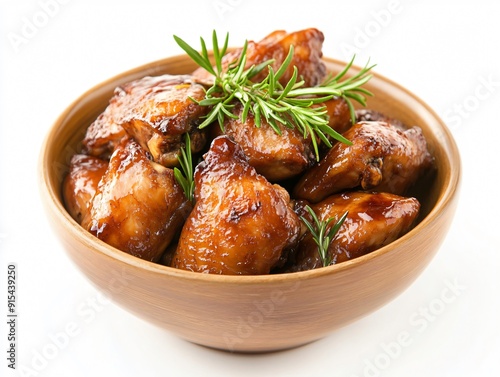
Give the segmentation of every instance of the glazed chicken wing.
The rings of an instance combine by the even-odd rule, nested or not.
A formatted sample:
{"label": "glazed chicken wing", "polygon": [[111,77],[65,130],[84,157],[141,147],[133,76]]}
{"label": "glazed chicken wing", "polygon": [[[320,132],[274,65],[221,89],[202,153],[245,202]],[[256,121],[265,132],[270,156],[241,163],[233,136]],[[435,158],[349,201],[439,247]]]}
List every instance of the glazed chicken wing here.
{"label": "glazed chicken wing", "polygon": [[80,224],[83,218],[89,215],[89,207],[96,191],[100,180],[104,174],[108,166],[108,162],[98,158],[81,154],[77,154],[72,157],[70,162],[69,171],[63,182],[63,196],[66,208],[71,216]]}
{"label": "glazed chicken wing", "polygon": [[297,198],[307,200],[311,202],[318,202],[332,194],[346,190],[360,187],[364,190],[372,190],[380,192],[388,192],[403,195],[432,164],[433,160],[427,149],[426,141],[420,128],[416,127],[406,130],[402,130],[386,122],[359,122],[343,134],[353,145],[337,142],[319,163],[310,169],[303,175],[294,189],[294,193]]}
{"label": "glazed chicken wing", "polygon": [[296,244],[300,230],[300,221],[289,204],[289,194],[279,186],[270,184],[264,177],[256,173],[255,169],[248,164],[247,159],[240,147],[226,136],[221,136],[213,140],[210,150],[195,170],[195,205],[183,228],[172,264],[175,267],[191,271],[218,274],[244,275],[253,274],[267,274],[280,260],[281,254]]}
{"label": "glazed chicken wing", "polygon": [[167,167],[172,167],[178,165],[178,157],[181,149],[184,145],[184,133],[190,133],[191,147],[193,153],[200,151],[206,143],[205,133],[198,129],[201,119],[208,111],[208,107],[199,105],[192,100],[202,100],[205,96],[205,92],[202,86],[193,82],[190,76],[185,75],[179,76],[164,75],[157,77],[146,77],[123,86],[122,89],[128,98],[128,111],[124,112],[119,119],[120,124],[142,147],[150,153],[155,161]]}
{"label": "glazed chicken wing", "polygon": [[[324,40],[324,36],[322,32],[313,28],[290,33],[282,30],[276,31],[270,34],[259,42],[249,41],[246,54],[247,58],[246,68],[262,63],[270,59],[275,59],[272,68],[276,72],[285,59],[292,44],[294,47],[294,56],[288,68],[280,79],[280,82],[284,87],[293,75],[293,67],[296,66],[299,74],[305,82],[305,86],[316,86],[322,81],[326,73],[326,67],[322,60],[322,45]],[[204,69],[200,68],[192,74],[201,82],[211,84],[213,81],[213,76]],[[229,64],[235,61],[240,57],[242,49],[238,49],[224,56],[223,61],[223,69],[226,69]],[[253,81],[258,82],[262,81],[267,75],[268,71],[265,69],[254,77]]]}
{"label": "glazed chicken wing", "polygon": [[108,168],[100,182],[91,204],[89,216],[83,219],[82,226],[103,241],[121,250],[138,257],[151,261],[156,261],[180,229],[187,214],[185,212],[189,206],[186,201],[183,191],[176,181],[172,170],[149,160],[145,151],[134,140],[126,140],[116,147],[115,151],[111,157]]}
{"label": "glazed chicken wing", "polygon": [[319,105],[320,106],[325,106],[328,117],[328,126],[339,133],[343,133],[349,129],[352,125],[350,112],[349,107],[345,99],[340,97],[335,97]]}
{"label": "glazed chicken wing", "polygon": [[[415,198],[406,198],[392,194],[384,193],[351,192],[331,196],[321,202],[311,206],[320,220],[336,219],[331,223],[330,228],[348,210],[348,215],[330,245],[328,252],[332,259],[332,264],[343,262],[366,254],[388,244],[403,235],[410,230],[419,212],[420,204]],[[288,272],[307,270],[323,266],[315,243],[310,233],[306,232],[299,244],[293,265]],[[312,220],[304,208],[305,202],[298,202],[296,210],[300,215]]]}
{"label": "glazed chicken wing", "polygon": [[[270,182],[276,182],[294,177],[303,172],[315,162],[315,155],[310,137],[305,139],[300,131],[286,127],[277,122],[282,135],[277,134],[265,119],[261,118],[261,127],[256,126],[253,114],[249,113],[244,124],[241,120],[243,107],[239,102],[232,111],[238,118],[226,118],[223,133],[217,125],[215,125],[217,135],[226,134],[240,145],[249,159],[249,164],[255,168],[259,174],[264,175]],[[333,98],[317,106],[325,106],[327,113],[330,127],[340,133],[346,131],[351,125],[349,107],[343,98]]]}
{"label": "glazed chicken wing", "polygon": [[204,98],[205,94],[203,87],[193,82],[190,75],[163,75],[155,77],[146,77],[123,85],[117,88],[109,106],[101,116],[90,126],[84,141],[84,146],[87,152],[93,155],[101,155],[105,152],[111,153],[123,134],[133,137],[145,150],[149,152],[155,161],[167,167],[172,167],[178,165],[177,157],[184,146],[184,133],[190,133],[192,152],[199,152],[205,144],[206,140],[205,134],[197,126],[201,122],[200,118],[208,112],[208,107],[199,105],[189,98],[200,100]]}
{"label": "glazed chicken wing", "polygon": [[[278,123],[281,131],[281,135],[277,134],[264,118],[261,121],[261,127],[256,127],[253,114],[249,113],[244,124],[241,120],[241,115],[243,108],[242,104],[237,104],[233,112],[239,119],[227,118],[224,127],[224,133],[241,146],[248,159],[249,164],[256,169],[258,173],[264,175],[270,182],[275,182],[289,178],[298,175],[311,165],[315,158],[310,138],[305,140],[298,130],[286,127]],[[219,126],[215,125],[218,134],[222,133]]]}
{"label": "glazed chicken wing", "polygon": [[117,117],[123,109],[123,103],[120,89],[115,91],[114,95],[111,99],[108,106],[87,129],[83,142],[83,152],[86,154],[102,158],[108,160],[116,147],[122,140],[129,137],[123,127],[117,123],[116,119]]}

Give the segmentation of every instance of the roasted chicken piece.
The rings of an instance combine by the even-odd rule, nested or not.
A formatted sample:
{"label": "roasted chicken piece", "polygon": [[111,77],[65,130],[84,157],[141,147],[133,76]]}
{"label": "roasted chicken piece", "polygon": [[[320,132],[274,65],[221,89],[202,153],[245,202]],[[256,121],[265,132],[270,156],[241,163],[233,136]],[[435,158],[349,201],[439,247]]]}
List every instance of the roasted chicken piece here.
{"label": "roasted chicken piece", "polygon": [[106,108],[87,129],[85,136],[82,142],[83,146],[83,153],[108,160],[116,147],[123,140],[129,137],[123,127],[116,122],[116,118],[120,112],[124,111],[122,97],[122,91],[117,89]]}
{"label": "roasted chicken piece", "polygon": [[119,122],[129,135],[133,136],[145,150],[149,152],[155,161],[167,167],[172,167],[178,165],[178,157],[181,149],[184,145],[184,134],[189,132],[191,141],[191,149],[193,153],[199,152],[204,147],[206,140],[205,132],[197,128],[202,121],[200,118],[208,112],[208,107],[198,105],[193,99],[198,101],[205,98],[205,92],[202,86],[193,82],[192,77],[185,75],[164,75],[157,77],[146,77],[123,86],[122,89],[128,98],[128,111],[123,113],[119,120]]}
{"label": "roasted chicken piece", "polygon": [[[305,139],[300,131],[278,124],[281,132],[280,136],[263,117],[261,121],[261,126],[257,127],[252,113],[248,114],[244,124],[241,120],[243,107],[239,102],[233,110],[233,114],[238,115],[237,119],[227,117],[224,126],[224,132],[215,123],[213,127],[216,135],[226,134],[240,145],[249,159],[249,164],[255,168],[259,174],[264,175],[270,182],[276,182],[297,176],[311,166],[315,160],[315,155],[310,137]],[[317,106],[325,106],[328,116],[330,127],[340,133],[348,129],[351,125],[349,109],[344,99],[340,98],[333,98]]]}
{"label": "roasted chicken piece", "polygon": [[350,189],[359,188],[381,192],[387,192],[402,195],[411,187],[422,174],[432,166],[433,160],[427,149],[426,141],[420,128],[416,127],[404,130],[385,122],[359,122],[343,134],[353,145],[337,142],[317,165],[309,169],[301,178],[293,190],[296,198],[307,200],[314,203],[321,201],[329,195]]}
{"label": "roasted chicken piece", "polygon": [[171,241],[180,229],[187,214],[189,207],[181,188],[175,179],[172,170],[149,160],[147,154],[138,143],[130,139],[126,140],[116,147],[115,151],[111,157],[108,168],[101,180],[92,201],[89,215],[83,218],[82,226],[103,241],[125,252],[149,261],[157,261]]}
{"label": "roasted chicken piece", "polygon": [[[420,204],[416,198],[407,198],[387,193],[351,192],[333,195],[321,202],[311,206],[320,220],[325,221],[331,218],[336,219],[329,224],[329,230],[342,216],[348,210],[348,215],[330,245],[328,252],[332,259],[332,264],[343,262],[366,254],[388,244],[403,235],[410,230],[419,212]],[[286,272],[305,271],[323,266],[316,244],[308,230],[301,239],[292,265]],[[310,215],[304,208],[307,203],[299,200],[296,204],[296,212],[311,221]]]}
{"label": "roasted chicken piece", "polygon": [[214,139],[208,152],[195,170],[195,205],[182,230],[178,246],[172,262],[174,267],[192,271],[217,274],[246,275],[267,274],[279,263],[281,254],[295,245],[298,240],[300,229],[300,220],[290,206],[288,193],[278,185],[273,185],[260,175],[249,165],[241,147],[226,136],[221,136]]}
{"label": "roasted chicken piece", "polygon": [[108,166],[108,162],[96,157],[80,154],[76,154],[71,159],[68,173],[64,179],[62,192],[66,208],[71,216],[80,224],[83,218],[89,215],[89,206],[96,191],[100,180],[104,174]]}
{"label": "roasted chicken piece", "polygon": [[[322,32],[313,28],[290,33],[282,30],[275,31],[267,36],[259,42],[249,41],[246,54],[247,57],[246,68],[250,68],[253,65],[257,65],[271,59],[276,60],[271,65],[275,72],[277,71],[285,59],[292,44],[294,47],[294,56],[288,68],[280,79],[280,83],[285,86],[292,76],[295,66],[297,67],[299,76],[304,80],[306,86],[315,86],[321,83],[326,74],[326,67],[322,60],[322,45],[324,40],[324,36]],[[240,57],[242,49],[240,48],[225,55],[222,60],[223,66],[223,70],[227,70],[228,65],[236,60]],[[213,77],[210,73],[200,67],[193,74],[199,81],[210,85],[213,81]],[[255,82],[261,82],[267,75],[269,70],[265,69],[251,79]]]}
{"label": "roasted chicken piece", "polygon": [[350,112],[349,107],[345,99],[341,97],[335,97],[319,105],[320,106],[325,106],[327,111],[328,119],[328,123],[331,128],[341,134],[348,130],[352,125]]}
{"label": "roasted chicken piece", "polygon": [[213,125],[217,135],[223,134],[227,135],[242,147],[250,165],[256,169],[258,173],[264,175],[270,182],[275,182],[296,176],[301,173],[313,163],[315,157],[310,138],[304,139],[301,132],[296,129],[292,129],[279,124],[281,135],[277,134],[264,118],[261,119],[261,126],[257,128],[253,114],[249,113],[244,124],[241,120],[243,108],[242,104],[237,104],[232,112],[239,117],[235,119],[227,117],[224,126],[224,131],[223,133],[218,125]]}
{"label": "roasted chicken piece", "polygon": [[185,75],[164,75],[153,77],[145,77],[117,87],[109,106],[99,118],[90,126],[83,143],[86,151],[93,155],[103,155],[106,151],[109,155],[121,139],[122,133],[133,137],[144,149],[150,153],[154,161],[168,167],[179,165],[177,158],[184,143],[184,134],[189,132],[191,140],[191,148],[193,153],[200,151],[206,143],[205,133],[197,128],[201,117],[208,112],[209,108],[205,106],[200,106],[191,99],[200,100],[205,97],[204,88],[199,84],[193,82],[191,76]]}

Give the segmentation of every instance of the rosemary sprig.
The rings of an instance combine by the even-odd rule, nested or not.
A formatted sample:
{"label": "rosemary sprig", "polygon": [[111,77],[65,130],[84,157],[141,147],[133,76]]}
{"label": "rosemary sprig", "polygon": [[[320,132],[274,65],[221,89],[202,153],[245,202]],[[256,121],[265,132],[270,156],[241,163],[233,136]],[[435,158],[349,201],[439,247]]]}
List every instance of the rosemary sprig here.
{"label": "rosemary sprig", "polygon": [[[246,40],[239,58],[229,64],[225,73],[223,70],[222,59],[227,50],[229,35],[228,33],[221,49],[214,29],[212,37],[213,52],[215,63],[215,69],[210,60],[205,41],[201,38],[201,54],[180,38],[174,35],[175,41],[197,64],[215,76],[213,85],[206,92],[205,98],[200,101],[194,101],[203,106],[212,106],[199,128],[203,128],[217,120],[222,130],[226,118],[239,119],[232,111],[238,101],[243,105],[241,120],[244,124],[249,113],[253,114],[256,127],[260,127],[263,119],[279,134],[281,134],[280,124],[290,128],[297,128],[306,139],[310,134],[317,160],[319,160],[318,140],[322,140],[328,147],[332,146],[328,136],[347,144],[351,144],[347,139],[328,126],[328,118],[325,107],[320,105],[333,97],[341,97],[345,99],[349,107],[352,121],[355,122],[355,113],[352,99],[365,106],[367,97],[373,94],[362,87],[372,76],[368,73],[374,66],[367,65],[357,74],[350,78],[341,81],[353,63],[354,57],[341,72],[334,77],[329,77],[318,87],[304,87],[304,81],[298,77],[298,69],[294,66],[293,75],[284,87],[279,81],[292,62],[294,50],[292,45],[286,58],[276,72],[272,68],[273,59],[247,68],[246,52],[248,44]],[[269,74],[260,82],[253,82],[252,78],[266,68]]]}
{"label": "rosemary sprig", "polygon": [[178,159],[182,171],[176,167],[174,169],[174,176],[177,181],[181,186],[183,190],[186,197],[189,201],[193,201],[194,197],[194,185],[193,168],[190,138],[188,132],[185,135],[185,147],[181,148],[181,153]]}
{"label": "rosemary sprig", "polygon": [[306,208],[313,220],[313,224],[304,217],[302,215],[300,218],[310,232],[318,248],[319,255],[324,267],[329,266],[332,261],[332,257],[328,252],[329,247],[334,237],[344,222],[348,214],[347,210],[336,223],[328,229],[329,225],[334,221],[334,218],[330,218],[325,221],[319,219],[311,207],[307,205]]}

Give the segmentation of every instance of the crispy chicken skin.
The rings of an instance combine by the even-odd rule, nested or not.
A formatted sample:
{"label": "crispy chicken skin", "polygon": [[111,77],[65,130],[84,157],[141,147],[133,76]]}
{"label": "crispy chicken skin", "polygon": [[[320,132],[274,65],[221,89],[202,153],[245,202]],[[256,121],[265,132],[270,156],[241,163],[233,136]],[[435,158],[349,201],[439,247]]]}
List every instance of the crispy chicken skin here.
{"label": "crispy chicken skin", "polygon": [[137,142],[130,139],[123,142],[117,146],[110,160],[108,168],[102,178],[92,201],[89,215],[83,219],[82,226],[103,241],[125,252],[149,261],[157,261],[181,227],[185,218],[186,201],[183,191],[176,181],[172,170],[149,160],[146,153]]}
{"label": "crispy chicken skin", "polygon": [[[387,193],[350,192],[333,195],[321,202],[311,206],[320,220],[336,219],[331,223],[330,228],[348,210],[348,215],[330,245],[328,251],[332,259],[332,264],[343,262],[366,254],[388,244],[403,235],[410,230],[419,212],[420,205],[416,198],[407,198]],[[289,268],[287,272],[303,271],[323,266],[315,243],[310,233],[307,231],[300,241],[295,258],[295,263]],[[296,212],[311,221],[310,215],[304,209],[306,202],[300,201],[296,203]]]}
{"label": "crispy chicken skin", "polygon": [[63,196],[65,205],[70,215],[80,224],[83,218],[89,215],[89,206],[96,191],[100,180],[104,174],[108,166],[108,162],[96,157],[80,154],[76,154],[71,159],[68,173],[64,179],[63,184]]}
{"label": "crispy chicken skin", "polygon": [[[282,30],[275,31],[267,36],[259,42],[249,41],[247,49],[247,59],[246,68],[256,65],[271,59],[276,59],[271,68],[276,72],[285,59],[289,51],[291,45],[294,45],[294,55],[288,68],[280,79],[280,82],[284,87],[293,75],[293,67],[296,66],[299,74],[305,82],[305,86],[315,86],[321,83],[326,74],[326,67],[322,60],[322,46],[324,39],[322,31],[312,28],[295,32],[289,33]],[[204,69],[199,68],[192,74],[201,82],[209,84],[213,81],[213,76]],[[225,55],[223,59],[223,70],[226,70],[228,65],[239,58],[242,48],[233,51]],[[268,70],[265,69],[252,79],[255,82],[260,82],[267,76]]]}
{"label": "crispy chicken skin", "polygon": [[381,192],[389,192],[399,195],[403,195],[427,169],[431,168],[433,160],[427,149],[426,141],[419,126],[404,131],[386,122],[359,122],[343,134],[346,138],[352,142],[352,146],[339,142],[335,144],[320,162],[305,173],[294,188],[294,194],[296,198],[307,200],[314,203],[318,202],[330,195],[349,189],[359,188]]}
{"label": "crispy chicken skin", "polygon": [[312,144],[310,139],[304,139],[302,135],[298,130],[289,128],[279,124],[281,135],[277,134],[266,121],[265,119],[261,119],[261,127],[256,127],[253,114],[249,113],[245,123],[240,122],[243,109],[242,104],[237,104],[233,112],[239,119],[227,118],[224,127],[223,133],[217,123],[214,128],[217,135],[224,133],[241,146],[248,159],[249,164],[256,169],[258,173],[264,176],[271,182],[275,182],[296,176],[301,173],[312,164],[315,157],[312,148]]}
{"label": "crispy chicken skin", "polygon": [[101,156],[109,156],[120,141],[124,136],[133,137],[144,149],[150,153],[154,161],[168,167],[178,166],[177,156],[184,145],[184,133],[190,133],[191,143],[191,148],[194,153],[202,149],[206,141],[205,133],[198,129],[200,118],[208,112],[209,108],[195,103],[190,98],[200,100],[204,98],[205,94],[203,87],[199,84],[193,82],[191,76],[185,75],[164,75],[153,77],[148,76],[125,84],[117,88],[108,107],[89,128],[83,143],[85,152],[92,155]]}
{"label": "crispy chicken skin", "polygon": [[208,152],[195,171],[195,205],[183,228],[172,264],[175,267],[191,271],[218,274],[243,275],[268,274],[272,268],[276,266],[282,253],[297,243],[300,230],[300,221],[290,206],[288,193],[281,187],[270,183],[249,165],[241,147],[226,136],[221,136],[214,139]]}

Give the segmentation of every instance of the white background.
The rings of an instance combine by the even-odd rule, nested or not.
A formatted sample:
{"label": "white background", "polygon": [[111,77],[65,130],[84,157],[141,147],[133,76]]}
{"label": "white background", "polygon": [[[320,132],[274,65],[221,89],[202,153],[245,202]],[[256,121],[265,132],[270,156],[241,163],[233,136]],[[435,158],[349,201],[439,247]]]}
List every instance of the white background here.
{"label": "white background", "polygon": [[[498,177],[500,74],[500,2],[488,1],[365,1],[290,1],[285,2],[230,0],[186,1],[59,1],[57,7],[43,7],[57,0],[1,0],[0,49],[0,158],[1,185],[0,206],[0,376],[254,376],[498,376],[500,347],[500,274]],[[437,256],[416,282],[398,298],[375,313],[312,344],[290,351],[261,355],[242,355],[219,352],[187,343],[142,321],[102,299],[66,256],[47,221],[40,202],[37,175],[37,161],[42,141],[57,116],[80,94],[109,77],[147,62],[182,53],[171,37],[175,33],[198,47],[198,36],[209,38],[214,27],[220,33],[231,32],[231,45],[241,45],[245,38],[258,40],[275,29],[295,30],[317,26],[325,34],[324,55],[347,60],[356,51],[359,66],[369,58],[377,64],[376,71],[407,87],[434,108],[447,123],[457,140],[463,161],[463,178],[460,202],[453,225]],[[18,263],[18,329],[17,367],[24,366],[31,374],[7,369],[6,273],[9,262]],[[396,346],[397,339],[406,338],[403,345]],[[26,24],[36,22],[34,29]]]}

